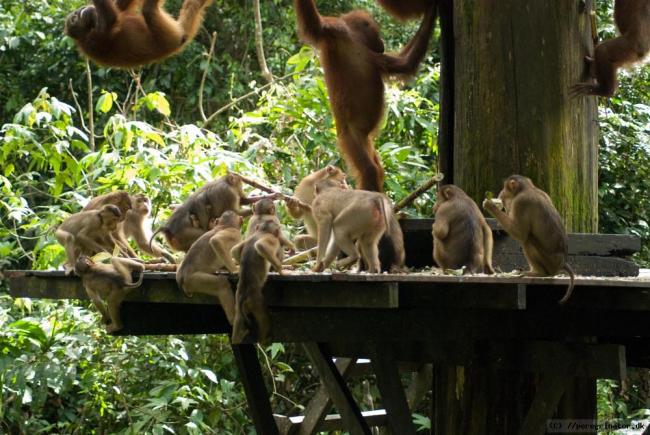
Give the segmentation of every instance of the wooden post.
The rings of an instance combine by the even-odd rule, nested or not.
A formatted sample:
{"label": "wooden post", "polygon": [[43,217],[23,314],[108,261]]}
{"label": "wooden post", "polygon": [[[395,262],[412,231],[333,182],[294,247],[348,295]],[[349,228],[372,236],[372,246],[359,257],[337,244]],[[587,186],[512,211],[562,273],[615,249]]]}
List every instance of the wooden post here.
{"label": "wooden post", "polygon": [[[440,158],[453,160],[453,172],[444,180],[458,185],[480,204],[486,191],[499,192],[504,178],[514,173],[529,176],[536,185],[549,193],[569,229],[578,232],[597,232],[597,171],[598,134],[596,98],[571,98],[567,95],[570,86],[585,79],[586,67],[583,56],[593,52],[589,15],[594,0],[538,1],[504,0],[459,0],[453,2],[453,26],[444,26],[453,28],[453,47],[443,47],[444,63],[443,74],[453,72],[453,80],[443,77],[443,85],[454,82],[453,97],[451,101],[447,87],[443,88],[443,113],[448,115],[441,120]],[[440,161],[441,169],[450,166],[450,162]],[[449,11],[445,10],[441,18],[445,24]],[[442,41],[449,41],[451,36],[446,34]],[[448,130],[453,121],[453,133]]]}

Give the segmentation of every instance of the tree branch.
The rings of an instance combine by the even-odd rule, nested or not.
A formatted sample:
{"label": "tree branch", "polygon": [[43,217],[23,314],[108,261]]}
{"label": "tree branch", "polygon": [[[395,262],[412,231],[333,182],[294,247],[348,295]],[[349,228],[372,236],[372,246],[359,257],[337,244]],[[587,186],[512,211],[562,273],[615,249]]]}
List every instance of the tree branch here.
{"label": "tree branch", "polygon": [[255,19],[255,43],[257,55],[262,77],[269,83],[273,81],[273,76],[268,67],[265,57],[263,43],[263,37],[261,17],[260,4],[260,0],[253,0],[253,7]]}

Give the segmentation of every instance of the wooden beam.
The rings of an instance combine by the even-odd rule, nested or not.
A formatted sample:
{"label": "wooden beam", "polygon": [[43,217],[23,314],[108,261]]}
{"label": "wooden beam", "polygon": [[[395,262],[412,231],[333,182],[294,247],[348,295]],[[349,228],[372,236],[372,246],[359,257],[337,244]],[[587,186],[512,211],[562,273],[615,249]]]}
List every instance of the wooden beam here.
{"label": "wooden beam", "polygon": [[264,382],[257,354],[255,345],[245,344],[231,344],[231,345],[243,384],[250,412],[257,434],[262,435],[278,435],[278,430],[272,413],[268,395]]}
{"label": "wooden beam", "polygon": [[312,363],[318,372],[322,383],[326,388],[335,406],[339,412],[344,422],[346,429],[353,435],[371,435],[369,427],[361,414],[360,410],[346,384],[333,363],[331,353],[323,343],[308,342],[302,344],[306,352]]}
{"label": "wooden beam", "polygon": [[413,424],[411,415],[402,383],[395,359],[395,355],[389,345],[371,344],[371,362],[374,369],[378,387],[380,391],[381,401],[387,413],[388,419],[388,424],[393,434],[415,435],[416,432]]}
{"label": "wooden beam", "polygon": [[[387,415],[385,410],[379,409],[380,410],[364,411],[361,414],[369,427],[382,427],[387,425]],[[324,419],[320,427],[320,432],[339,431],[345,430],[345,426],[342,418],[340,414],[328,414]],[[275,417],[277,422],[289,428],[290,433],[301,425],[304,420],[305,416],[295,416],[289,417],[277,415]]]}
{"label": "wooden beam", "polygon": [[[535,396],[519,432],[520,435],[544,435],[547,430],[547,421],[553,416],[557,409],[558,404],[565,391],[567,384],[572,380],[571,371],[567,371],[564,375],[545,376],[537,386]],[[562,364],[558,361],[557,363]]]}
{"label": "wooden beam", "polygon": [[[303,414],[304,416],[295,433],[299,435],[314,435],[319,431],[323,431],[322,424],[332,406],[332,401],[325,386],[322,385],[307,405]],[[356,358],[336,358],[335,365],[337,370],[343,380],[347,379],[354,369],[356,365]],[[293,434],[293,430],[286,433]]]}

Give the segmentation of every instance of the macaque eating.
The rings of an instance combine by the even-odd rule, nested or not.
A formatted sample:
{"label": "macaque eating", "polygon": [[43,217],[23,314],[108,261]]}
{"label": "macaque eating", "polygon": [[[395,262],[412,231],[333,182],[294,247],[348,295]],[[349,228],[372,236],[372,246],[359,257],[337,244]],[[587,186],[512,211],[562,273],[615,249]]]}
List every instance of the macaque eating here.
{"label": "macaque eating", "polygon": [[331,179],[345,184],[346,175],[340,168],[330,165],[326,166],[326,167],[312,173],[301,180],[294,191],[294,197],[301,201],[287,201],[287,210],[292,217],[297,219],[302,218],[308,235],[301,235],[295,238],[297,246],[301,249],[309,249],[315,247],[317,243],[317,225],[314,219],[311,209],[301,205],[304,204],[311,206],[315,196],[314,188],[316,183],[323,180]]}
{"label": "macaque eating", "polygon": [[313,269],[316,272],[321,272],[331,264],[342,249],[348,257],[342,262],[338,262],[340,266],[351,264],[361,258],[369,273],[380,273],[380,265],[378,245],[381,236],[389,229],[392,210],[392,205],[386,196],[378,192],[344,189],[338,182],[330,180],[323,180],[316,184],[316,196],[312,204],[312,212],[318,226],[318,249],[317,262]]}
{"label": "macaque eating", "polygon": [[493,242],[492,232],[487,222],[474,201],[459,187],[452,185],[445,185],[438,190],[436,203],[434,207],[435,221],[432,227],[432,233],[434,241],[433,257],[438,266],[444,269],[460,269],[464,267],[464,271],[470,273],[482,273],[493,274],[492,260]]}
{"label": "macaque eating", "polygon": [[215,222],[215,227],[198,238],[188,251],[176,272],[176,279],[179,286],[188,296],[198,293],[208,294],[217,297],[226,314],[228,321],[232,324],[234,320],[235,306],[232,289],[226,277],[214,275],[215,271],[225,270],[233,273],[237,271],[237,267],[231,255],[231,249],[241,241],[241,235],[242,217],[231,211],[225,211]]}
{"label": "macaque eating", "polygon": [[595,82],[580,83],[573,86],[570,91],[571,96],[592,95],[610,97],[614,94],[618,87],[617,70],[622,67],[643,61],[650,51],[650,0],[615,0],[614,17],[616,25],[620,33],[618,37],[604,41],[596,46],[594,57],[586,57],[595,74]]}
{"label": "macaque eating", "polygon": [[505,209],[505,213],[491,200],[486,199],[483,203],[483,208],[496,218],[503,229],[512,237],[522,244],[523,252],[531,269],[524,275],[532,277],[552,276],[563,270],[569,274],[570,284],[564,296],[558,303],[563,304],[570,298],[574,284],[574,272],[567,262],[568,252],[568,239],[566,231],[561,219],[550,198],[544,191],[536,187],[529,178],[519,175],[512,175],[504,182],[504,186],[498,197]]}
{"label": "macaque eating", "polygon": [[[93,0],[92,4],[79,8],[68,15],[65,22],[65,34],[73,39],[81,52],[98,64],[122,68],[130,68],[148,64],[168,57],[178,52],[195,37],[202,21],[205,9],[213,0],[185,0],[182,6],[177,21],[161,7],[162,0],[145,0],[141,2],[133,0]],[[141,11],[136,10],[140,6]]]}
{"label": "macaque eating", "polygon": [[80,254],[93,255],[105,251],[111,253],[117,243],[113,236],[118,224],[122,218],[122,214],[117,206],[108,203],[97,210],[82,211],[71,215],[62,222],[55,232],[56,239],[65,249],[67,260],[64,266],[67,274],[71,273]]}
{"label": "macaque eating", "polygon": [[283,250],[279,239],[281,231],[280,224],[271,220],[263,222],[256,227],[254,233],[232,249],[232,255],[240,264],[239,280],[235,298],[235,317],[233,325],[232,342],[237,344],[251,341],[268,342],[270,333],[270,319],[262,291],[268,275],[269,267],[273,267],[277,273],[282,274]]}
{"label": "macaque eating", "polygon": [[[128,294],[129,290],[140,286],[144,276],[144,265],[131,259],[116,257],[111,257],[111,264],[96,263],[89,257],[82,255],[77,258],[74,267],[74,272],[82,278],[82,283],[89,297],[102,316],[102,321],[106,326],[106,330],[110,333],[115,332],[123,328],[120,313],[120,307],[122,302]],[[140,273],[139,279],[134,283],[131,276],[135,270]]]}

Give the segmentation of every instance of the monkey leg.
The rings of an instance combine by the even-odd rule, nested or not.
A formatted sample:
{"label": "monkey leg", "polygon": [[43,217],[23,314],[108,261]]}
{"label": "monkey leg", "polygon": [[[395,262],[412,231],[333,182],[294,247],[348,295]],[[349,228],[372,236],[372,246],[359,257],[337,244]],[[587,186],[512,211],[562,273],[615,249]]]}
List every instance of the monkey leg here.
{"label": "monkey leg", "polygon": [[74,264],[78,255],[78,251],[75,246],[75,237],[70,233],[60,229],[56,229],[55,236],[59,243],[64,247],[66,254],[67,259],[65,265],[64,263],[65,274],[68,275],[72,272],[74,268]]}
{"label": "monkey leg", "polygon": [[320,272],[324,270],[326,266],[323,264],[329,246],[332,233],[332,222],[330,218],[326,218],[318,222],[318,244],[317,261],[315,266],[313,270],[316,272]]}
{"label": "monkey leg", "polygon": [[218,233],[209,239],[209,243],[216,256],[218,261],[224,265],[229,272],[234,273],[237,271],[237,266],[234,262],[231,254],[226,248],[220,235]]}
{"label": "monkey leg", "polygon": [[280,251],[281,256],[281,251],[279,248],[279,242],[272,243],[274,241],[270,238],[262,238],[255,243],[254,247],[258,254],[268,261],[276,271],[277,273],[281,274],[283,273],[282,266],[282,258],[279,258],[278,251]]}
{"label": "monkey leg", "polygon": [[119,290],[113,289],[115,290],[111,291],[107,298],[108,312],[111,320],[110,324],[106,326],[106,332],[112,333],[122,329],[123,328],[123,324],[121,320],[120,311],[121,305],[126,296],[128,291],[124,289]]}
{"label": "monkey leg", "polygon": [[[134,287],[139,286],[142,282],[144,275],[145,266],[141,263],[132,259],[116,257],[111,257],[111,263],[118,273],[122,276],[127,287]],[[134,271],[138,271],[140,275],[137,282],[134,283],[133,280],[132,275]]]}
{"label": "monkey leg", "polygon": [[232,325],[235,317],[235,301],[232,289],[227,279],[222,276],[216,276],[210,273],[202,272],[194,272],[185,278],[183,289],[186,294],[190,295],[194,293],[201,293],[217,297],[225,313],[230,324]]}
{"label": "monkey leg", "polygon": [[85,286],[86,293],[89,296],[95,307],[100,313],[102,318],[102,322],[106,325],[110,323],[112,319],[109,313],[99,295],[95,290],[88,286]]}
{"label": "monkey leg", "polygon": [[252,324],[247,325],[253,336],[259,343],[268,343],[270,334],[270,318],[263,295],[259,292],[255,292],[249,295],[246,299],[242,301],[242,310],[248,320],[253,320]]}
{"label": "monkey leg", "polygon": [[357,182],[357,189],[381,192],[383,191],[383,181],[384,173],[379,156],[375,150],[370,136],[370,132],[352,131],[349,129],[339,128],[339,145],[346,162],[352,171],[354,177]]}
{"label": "monkey leg", "polygon": [[435,221],[432,227],[432,233],[435,238],[440,240],[444,240],[447,236],[449,232],[449,226],[448,222],[440,220],[436,220],[438,221]]}
{"label": "monkey leg", "polygon": [[380,267],[379,254],[378,247],[379,237],[372,238],[368,238],[364,237],[359,240],[359,246],[361,253],[361,255],[367,267],[369,273],[380,273]]}
{"label": "monkey leg", "polygon": [[317,246],[317,240],[313,237],[307,234],[302,235],[296,236],[295,240],[295,244],[299,250],[307,250],[313,248]]}
{"label": "monkey leg", "polygon": [[211,4],[213,0],[185,0],[179,14],[178,22],[183,30],[185,39],[185,42],[193,38],[195,35],[202,21],[205,8]]}
{"label": "monkey leg", "polygon": [[328,255],[326,261],[329,260],[329,264],[338,256],[339,248],[348,256],[344,259],[337,262],[337,265],[345,268],[350,266],[359,260],[359,252],[355,243],[351,236],[339,226],[335,226],[333,231],[334,233],[334,240],[337,246],[337,249],[332,251],[328,250]]}

